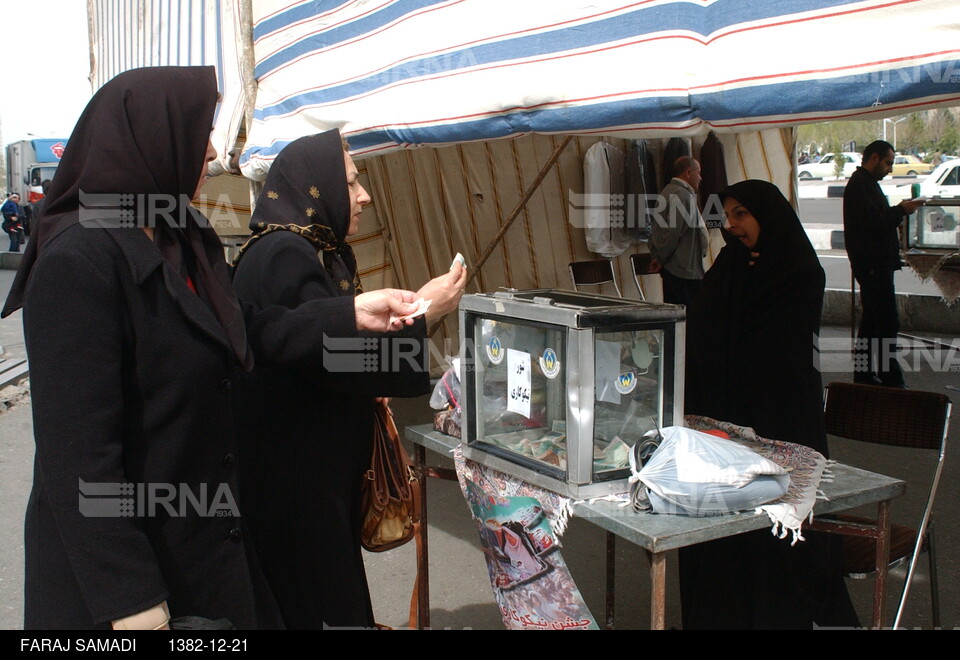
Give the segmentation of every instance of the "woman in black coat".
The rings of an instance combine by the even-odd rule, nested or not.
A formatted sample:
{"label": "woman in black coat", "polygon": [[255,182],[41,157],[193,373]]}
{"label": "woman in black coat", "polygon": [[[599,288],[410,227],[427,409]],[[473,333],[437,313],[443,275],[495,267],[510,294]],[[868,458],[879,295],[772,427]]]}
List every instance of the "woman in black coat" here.
{"label": "woman in black coat", "polygon": [[[241,458],[246,463],[253,461],[259,469],[243,473],[244,509],[254,533],[257,550],[288,627],[302,629],[329,627],[371,627],[374,623],[360,548],[360,486],[363,473],[370,467],[375,396],[419,396],[429,390],[426,324],[455,309],[465,286],[466,272],[459,264],[449,273],[430,281],[416,295],[432,301],[430,308],[407,331],[385,343],[374,337],[368,351],[350,356],[340,344],[329,343],[330,353],[345,365],[338,367],[307,356],[257,354],[258,366],[244,384],[241,402]],[[241,251],[233,282],[239,299],[257,309],[279,304],[294,310],[315,301],[348,302],[361,290],[354,255],[345,238],[357,233],[362,207],[370,200],[337,130],[298,139],[284,148],[272,165],[250,224],[255,235]],[[414,360],[396,359],[404,353]]]}
{"label": "woman in black coat", "polygon": [[[727,221],[726,245],[707,274],[700,292],[687,314],[685,412],[752,427],[760,436],[805,445],[828,455],[822,408],[822,383],[815,357],[815,340],[819,333],[825,276],[817,256],[793,208],[774,184],[752,179],[731,186],[722,193]],[[835,538],[824,538],[808,532],[805,540],[793,546],[763,530],[684,548],[680,554],[680,580],[684,629],[776,629],[858,625],[843,582]]]}
{"label": "woman in black coat", "polygon": [[[34,480],[25,521],[25,629],[152,628],[165,626],[170,615],[226,619],[239,628],[280,626],[278,611],[247,546],[248,534],[239,511],[238,464],[233,412],[234,382],[252,363],[241,309],[233,293],[221,243],[210,225],[188,204],[204,180],[208,162],[216,156],[208,141],[218,95],[214,67],[164,67],[128,71],[104,85],[89,103],[73,132],[3,312],[4,316],[22,306],[30,369],[36,452]],[[319,347],[318,308],[295,316],[277,308],[249,317],[262,353],[289,344],[290,334]],[[356,335],[354,308],[340,310],[341,332]]]}

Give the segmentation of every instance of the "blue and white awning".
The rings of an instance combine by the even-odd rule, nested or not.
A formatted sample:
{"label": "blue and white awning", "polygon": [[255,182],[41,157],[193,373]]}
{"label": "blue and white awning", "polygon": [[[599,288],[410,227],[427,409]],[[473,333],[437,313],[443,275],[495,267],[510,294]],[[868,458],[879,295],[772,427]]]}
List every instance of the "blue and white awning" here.
{"label": "blue and white awning", "polygon": [[960,103],[960,15],[955,0],[792,0],[788,3],[745,0],[649,0],[640,2],[565,0],[389,0],[329,1],[253,0],[254,44],[258,88],[254,120],[240,164],[248,177],[262,179],[279,150],[296,137],[339,126],[356,155],[377,154],[404,147],[504,138],[529,133],[578,133],[648,137],[756,130],[800,123],[887,116]]}

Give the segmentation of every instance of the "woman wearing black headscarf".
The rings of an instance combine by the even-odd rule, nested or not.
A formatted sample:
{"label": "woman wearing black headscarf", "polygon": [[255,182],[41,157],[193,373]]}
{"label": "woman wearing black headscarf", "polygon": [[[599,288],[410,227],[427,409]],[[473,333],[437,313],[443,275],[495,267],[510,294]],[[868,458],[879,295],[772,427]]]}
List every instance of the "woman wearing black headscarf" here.
{"label": "woman wearing black headscarf", "polygon": [[[352,369],[333,370],[317,360],[257,356],[258,366],[244,385],[241,402],[242,460],[255,462],[258,471],[243,473],[244,510],[253,529],[257,550],[288,627],[299,629],[330,627],[371,627],[374,623],[360,547],[360,486],[363,473],[369,468],[373,433],[375,396],[419,396],[429,391],[425,324],[455,310],[466,282],[466,270],[457,264],[450,272],[427,283],[416,295],[433,302],[424,316],[384,347],[380,342]],[[370,201],[337,130],[298,139],[284,148],[272,165],[250,225],[254,235],[240,254],[233,281],[239,299],[258,309],[274,304],[296,309],[312,300],[350,301],[361,290],[355,258],[346,238],[357,232],[363,205]],[[413,356],[418,364],[398,358],[398,351]]]}
{"label": "woman wearing black headscarf", "polygon": [[[727,219],[727,243],[708,272],[695,302],[688,310],[686,353],[685,411],[754,428],[760,436],[809,446],[827,456],[827,445],[822,412],[822,381],[815,358],[815,340],[819,333],[825,274],[794,210],[776,186],[765,181],[749,180],[728,187],[722,195]],[[807,533],[806,540],[793,546],[763,530],[689,547],[681,550],[681,589],[684,628],[759,629],[809,628],[813,625],[858,625],[837,561],[836,540]]]}
{"label": "woman wearing black headscarf", "polygon": [[[153,628],[165,626],[169,615],[227,619],[238,628],[280,626],[280,617],[261,573],[253,566],[238,508],[237,453],[231,390],[241,371],[252,366],[241,308],[234,296],[220,240],[204,218],[190,206],[216,153],[208,142],[218,96],[214,67],[163,67],[127,71],[104,85],[88,104],[71,137],[3,311],[4,317],[22,306],[27,353],[29,357],[36,452],[34,480],[25,521],[25,629]],[[316,326],[317,310],[295,317],[278,307],[250,317],[262,352],[269,352]],[[319,346],[320,334],[308,338]]]}

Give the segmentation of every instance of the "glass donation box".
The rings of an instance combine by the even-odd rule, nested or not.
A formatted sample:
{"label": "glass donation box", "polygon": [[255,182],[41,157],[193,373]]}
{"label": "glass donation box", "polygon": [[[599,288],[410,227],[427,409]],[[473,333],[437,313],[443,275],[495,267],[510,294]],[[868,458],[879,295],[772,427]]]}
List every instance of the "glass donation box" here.
{"label": "glass donation box", "polygon": [[586,499],[628,490],[630,448],[650,430],[682,423],[685,310],[680,306],[645,302],[559,290],[508,290],[463,296],[460,303],[462,393],[464,456],[542,487],[576,499]]}
{"label": "glass donation box", "polygon": [[907,227],[905,248],[938,249],[953,252],[960,251],[960,198],[931,198],[913,214],[907,217],[906,223]]}

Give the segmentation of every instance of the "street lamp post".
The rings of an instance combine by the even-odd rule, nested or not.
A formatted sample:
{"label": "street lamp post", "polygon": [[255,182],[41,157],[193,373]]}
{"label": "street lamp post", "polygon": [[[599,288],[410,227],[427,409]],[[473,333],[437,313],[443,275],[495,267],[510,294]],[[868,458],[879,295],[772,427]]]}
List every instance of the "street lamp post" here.
{"label": "street lamp post", "polygon": [[901,122],[906,120],[908,117],[902,117],[902,118],[895,120],[888,118],[883,118],[883,140],[886,141],[887,139],[887,123],[889,122],[893,124],[893,143],[894,151],[896,151],[897,145],[897,132],[896,125]]}

